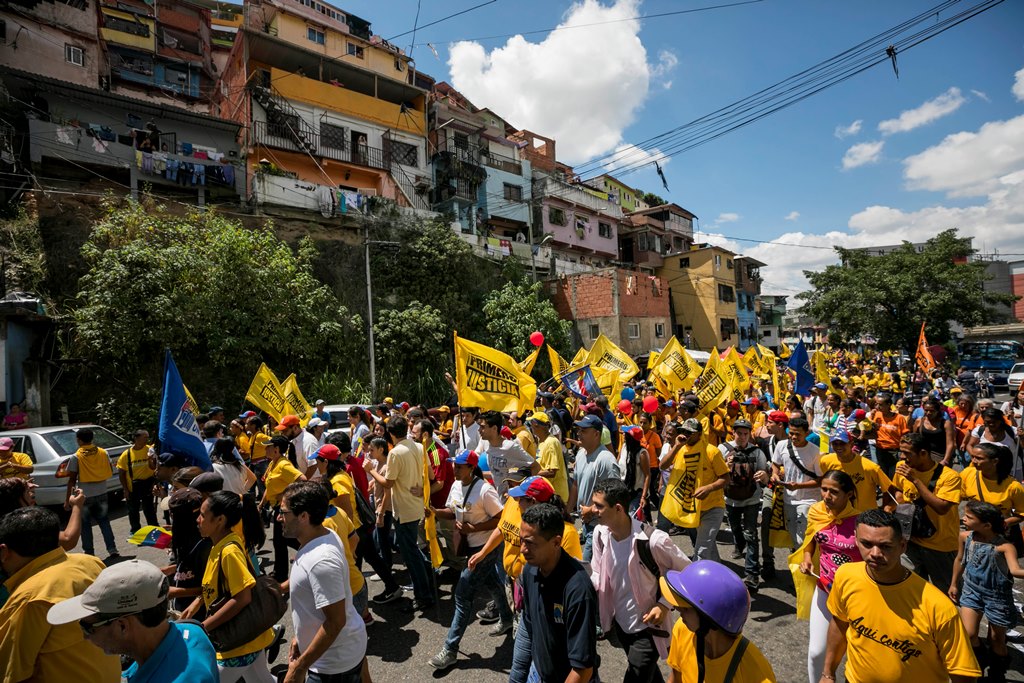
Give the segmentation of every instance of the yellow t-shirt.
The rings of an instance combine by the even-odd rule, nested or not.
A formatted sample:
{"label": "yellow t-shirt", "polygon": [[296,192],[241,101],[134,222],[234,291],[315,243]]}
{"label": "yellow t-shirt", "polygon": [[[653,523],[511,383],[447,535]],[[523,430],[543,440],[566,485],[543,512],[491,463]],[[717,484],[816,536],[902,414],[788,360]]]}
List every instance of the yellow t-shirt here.
{"label": "yellow t-shirt", "polygon": [[[696,683],[698,676],[696,656],[696,634],[688,628],[680,618],[676,622],[672,631],[671,644],[667,662],[672,669],[678,672],[683,683]],[[733,678],[732,683],[776,683],[776,678],[770,664],[755,644],[749,641]],[[705,653],[705,682],[710,683],[718,683],[724,681],[740,639],[738,637],[731,648],[719,657],[710,660]]]}
{"label": "yellow t-shirt", "polygon": [[850,475],[856,486],[856,499],[852,504],[855,509],[863,511],[877,507],[876,488],[886,491],[892,486],[892,482],[876,463],[858,455],[854,455],[853,461],[848,463],[842,463],[836,453],[830,453],[820,458],[819,465],[823,474],[833,470],[840,470]]}
{"label": "yellow t-shirt", "polygon": [[267,443],[270,439],[270,437],[260,432],[256,432],[252,437],[248,437],[248,442],[250,453],[251,461],[258,461],[266,458],[265,448]]}
{"label": "yellow t-shirt", "polygon": [[[255,585],[256,581],[249,567],[242,540],[233,533],[229,533],[211,549],[202,580],[202,597],[207,610],[219,599],[219,576],[223,573],[223,581],[232,597],[248,588]],[[228,659],[253,653],[268,647],[274,639],[273,631],[269,629],[252,641],[232,650],[217,653],[218,660]]]}
{"label": "yellow t-shirt", "polygon": [[557,438],[549,435],[540,445],[537,451],[537,459],[541,470],[555,470],[555,474],[549,480],[556,494],[564,501],[568,501],[568,485],[566,467],[563,458],[561,445]]}
{"label": "yellow t-shirt", "polygon": [[537,457],[538,445],[536,440],[531,432],[524,427],[520,426],[515,430],[513,432],[520,444],[531,456],[535,458]]}
{"label": "yellow t-shirt", "polygon": [[[117,464],[117,469],[128,473],[128,490],[132,491],[132,481],[137,480],[144,480],[152,478],[156,473],[149,467],[149,446],[139,449],[130,447],[120,455]],[[131,467],[129,470],[129,456],[131,459]]]}
{"label": "yellow t-shirt", "polygon": [[105,481],[111,477],[113,473],[107,452],[103,449],[90,444],[81,447],[75,452],[78,462],[78,481],[82,483],[92,483]]}
{"label": "yellow t-shirt", "polygon": [[[728,473],[729,469],[719,449],[715,446],[708,444],[705,448],[705,457],[698,486],[702,487],[710,484],[723,475]],[[705,511],[725,506],[724,488],[712,492],[699,503],[700,510]]]}
{"label": "yellow t-shirt", "polygon": [[266,490],[266,500],[272,505],[277,505],[280,497],[286,487],[298,479],[302,475],[288,459],[282,456],[277,462],[269,466],[265,475],[264,479]]}
{"label": "yellow t-shirt", "polygon": [[334,532],[339,538],[344,546],[348,568],[350,588],[353,595],[361,591],[365,583],[365,579],[356,565],[354,554],[355,544],[359,541],[355,535],[356,529],[348,515],[341,508],[333,507],[333,515],[324,519],[323,526]]}
{"label": "yellow t-shirt", "polygon": [[0,459],[0,478],[7,478],[16,477],[28,480],[32,474],[29,473],[16,473],[9,465],[14,465],[32,468],[34,467],[30,457],[24,453],[12,451],[9,458],[5,459]]}
{"label": "yellow t-shirt", "polygon": [[345,471],[340,471],[331,477],[330,482],[332,488],[336,495],[331,502],[333,506],[340,506],[342,498],[347,498],[349,504],[355,513],[354,483],[350,475]]}
{"label": "yellow t-shirt", "polygon": [[[520,552],[520,528],[522,517],[520,507],[517,501],[509,500],[504,507],[498,526],[504,540],[503,551],[503,565],[507,574],[514,579],[519,577],[526,563]],[[582,560],[582,548],[577,530],[571,523],[565,522],[561,545],[563,550],[576,559]]]}
{"label": "yellow t-shirt", "polygon": [[846,679],[860,683],[891,683],[897,681],[947,681],[952,673],[974,678],[981,675],[957,607],[944,593],[913,573],[896,585],[881,585],[869,578],[863,561],[839,566],[828,600],[828,610],[836,618],[847,623],[846,638],[847,642]]}
{"label": "yellow t-shirt", "polygon": [[[961,496],[961,480],[959,474],[951,468],[944,467],[934,488],[934,492],[937,497],[953,504],[949,511],[941,516],[928,506],[925,512],[936,528],[936,533],[930,538],[916,538],[912,541],[924,548],[945,552],[956,551],[959,543],[959,525],[958,506]],[[903,494],[904,502],[911,503],[917,498],[918,492],[913,483],[896,473],[893,483]],[[912,476],[927,485],[931,478],[934,467],[925,472],[912,470]]]}
{"label": "yellow t-shirt", "polygon": [[1004,518],[1012,516],[1024,514],[1024,485],[1008,476],[1000,483],[990,479],[980,478],[982,491],[980,496],[978,490],[978,483],[979,479],[977,471],[972,465],[964,469],[960,474],[962,496],[967,499],[983,501],[996,506],[1000,511]]}

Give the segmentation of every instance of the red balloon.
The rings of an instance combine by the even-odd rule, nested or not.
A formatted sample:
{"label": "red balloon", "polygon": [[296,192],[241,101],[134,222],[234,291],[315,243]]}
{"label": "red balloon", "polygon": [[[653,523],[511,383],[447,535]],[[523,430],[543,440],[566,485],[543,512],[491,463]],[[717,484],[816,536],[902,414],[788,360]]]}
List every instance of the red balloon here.
{"label": "red balloon", "polygon": [[539,347],[543,345],[545,339],[543,334],[539,331],[534,331],[536,332],[531,333],[529,338],[532,345],[536,347]]}
{"label": "red balloon", "polygon": [[632,406],[631,402],[627,399],[622,399],[619,403],[617,407],[619,412],[627,416],[632,415]]}
{"label": "red balloon", "polygon": [[653,413],[657,411],[659,404],[657,397],[653,396],[646,396],[643,401],[643,408],[644,412],[649,413]]}

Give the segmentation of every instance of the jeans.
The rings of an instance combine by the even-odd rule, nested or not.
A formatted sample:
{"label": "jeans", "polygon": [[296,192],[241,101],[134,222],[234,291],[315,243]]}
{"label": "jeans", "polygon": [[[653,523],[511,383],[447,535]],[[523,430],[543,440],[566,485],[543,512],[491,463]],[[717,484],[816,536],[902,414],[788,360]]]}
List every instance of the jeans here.
{"label": "jeans", "polygon": [[398,549],[406,566],[413,584],[414,596],[417,600],[429,602],[434,600],[427,565],[428,561],[420,549],[418,543],[419,520],[402,523],[400,522],[395,525],[395,532]]}
{"label": "jeans", "polygon": [[646,629],[636,633],[626,633],[617,622],[613,620],[610,640],[626,652],[626,671],[623,678],[623,683],[663,683],[664,679],[658,665],[659,653],[651,635]]}
{"label": "jeans", "polygon": [[311,671],[307,672],[306,683],[362,683],[362,662],[346,672],[331,674],[319,673]]}
{"label": "jeans", "polygon": [[258,501],[262,499],[265,492],[265,485],[263,479],[268,468],[269,461],[266,457],[259,460],[251,461],[249,465],[250,469],[256,476],[255,489],[256,487],[256,500]]}
{"label": "jeans", "polygon": [[892,480],[899,457],[899,450],[881,449],[876,446],[876,453],[877,463],[886,475]]}
{"label": "jeans", "polygon": [[912,564],[914,572],[940,589],[948,591],[952,580],[953,566],[957,555],[957,551],[939,551],[925,548],[912,540],[907,544],[906,555]]}
{"label": "jeans", "polygon": [[[486,556],[473,570],[467,568],[463,570],[454,590],[455,613],[445,641],[444,648],[451,652],[456,652],[467,627],[473,616],[473,606],[474,598],[479,588],[484,587],[490,592],[498,611],[500,623],[509,625],[512,621],[512,613],[505,598],[504,586],[495,571],[494,564],[500,560],[503,554],[500,547]],[[477,553],[481,548],[470,548],[471,555]]]}
{"label": "jeans", "polygon": [[373,533],[368,528],[362,527],[357,530],[358,542],[354,553],[357,566],[365,559],[384,583],[385,591],[390,592],[400,586],[393,576],[391,564],[381,557],[374,542]]}
{"label": "jeans", "polygon": [[142,480],[133,480],[131,489],[127,498],[130,529],[133,534],[141,528],[139,512],[141,507],[147,525],[155,526],[158,524],[155,500],[153,494],[153,486],[156,479],[151,478]]}
{"label": "jeans", "polygon": [[765,497],[763,497],[761,505],[760,539],[761,549],[762,568],[774,569],[774,550],[769,543],[770,535],[770,527],[772,508],[772,500],[771,491],[765,487]]}
{"label": "jeans", "polygon": [[385,511],[382,526],[375,527],[373,531],[373,539],[379,553],[384,563],[390,570],[393,565],[393,554],[394,550],[392,542],[393,512],[389,511]]}
{"label": "jeans", "polygon": [[278,518],[279,516],[278,509],[275,505],[273,512],[273,538],[272,542],[274,553],[273,578],[280,583],[288,579],[290,563],[288,549],[290,547],[298,549],[299,545],[296,539],[286,538],[283,533],[283,527]]}
{"label": "jeans", "polygon": [[583,522],[580,533],[580,539],[582,547],[582,560],[589,563],[592,559],[593,545],[593,537],[596,526],[596,522]]}
{"label": "jeans", "polygon": [[801,500],[791,502],[785,502],[786,523],[793,543],[793,547],[796,548],[802,545],[808,522],[808,511],[815,501]]}
{"label": "jeans", "polygon": [[696,532],[696,538],[694,542],[694,560],[705,559],[719,561],[720,557],[717,548],[716,538],[725,515],[725,507],[719,507],[701,512],[699,526]]}
{"label": "jeans", "polygon": [[760,510],[760,502],[745,506],[726,506],[728,518],[737,550],[745,555],[745,575],[750,578],[756,578],[760,572],[759,559],[758,514]]}
{"label": "jeans", "polygon": [[83,552],[90,555],[94,555],[94,548],[92,526],[93,520],[99,525],[109,556],[118,553],[115,537],[108,516],[108,499],[106,493],[100,495],[87,498],[82,511],[82,522],[81,539]]}
{"label": "jeans", "polygon": [[515,636],[513,651],[513,657],[509,675],[509,683],[527,683],[532,663],[532,649],[531,638],[524,622],[521,620]]}

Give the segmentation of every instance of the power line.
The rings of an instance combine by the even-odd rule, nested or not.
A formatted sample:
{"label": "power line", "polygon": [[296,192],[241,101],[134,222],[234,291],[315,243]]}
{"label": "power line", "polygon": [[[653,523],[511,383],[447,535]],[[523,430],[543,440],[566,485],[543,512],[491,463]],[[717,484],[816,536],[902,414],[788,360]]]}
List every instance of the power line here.
{"label": "power line", "polygon": [[[487,0],[487,1],[473,6],[423,25],[418,28],[421,30],[448,20],[465,14],[498,1],[496,0]],[[415,33],[417,29],[415,28],[393,36],[387,40],[391,42],[400,37],[413,33],[413,48],[415,45]]]}

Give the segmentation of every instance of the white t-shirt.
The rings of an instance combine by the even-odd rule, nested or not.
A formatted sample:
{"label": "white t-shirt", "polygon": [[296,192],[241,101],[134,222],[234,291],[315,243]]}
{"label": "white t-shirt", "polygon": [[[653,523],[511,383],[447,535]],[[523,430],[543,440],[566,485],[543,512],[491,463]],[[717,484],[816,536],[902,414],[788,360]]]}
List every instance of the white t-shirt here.
{"label": "white t-shirt", "polygon": [[642,622],[642,615],[637,606],[628,570],[628,565],[635,537],[631,534],[621,541],[617,541],[609,534],[608,550],[610,555],[612,584],[614,592],[614,617],[619,626],[627,633],[635,633],[644,629],[647,625]]}
{"label": "white t-shirt", "polygon": [[825,401],[818,396],[814,396],[806,402],[804,408],[813,412],[813,417],[812,430],[817,431],[824,427],[826,416],[826,409],[827,405]]}
{"label": "white t-shirt", "polygon": [[244,490],[245,476],[245,469],[232,465],[220,463],[213,463],[213,470],[223,478],[223,490],[232,492],[238,495],[243,495],[246,491]]}
{"label": "white t-shirt", "polygon": [[480,441],[479,430],[479,423],[475,422],[462,428],[461,423],[461,417],[455,419],[452,433],[451,442],[453,449],[453,454],[457,454],[459,450],[470,449],[476,449],[477,445]]}
{"label": "white t-shirt", "polygon": [[338,537],[331,532],[311,541],[298,550],[290,574],[290,604],[293,628],[300,652],[305,652],[310,646],[316,633],[325,620],[321,610],[327,606],[345,600],[346,623],[332,645],[311,667],[312,671],[322,674],[336,674],[348,671],[360,664],[366,652],[367,635],[364,622],[353,603],[349,581],[345,552]]}
{"label": "white t-shirt", "polygon": [[[501,515],[503,508],[495,488],[485,480],[478,480],[471,485],[468,500],[464,500],[463,484],[457,480],[452,486],[445,506],[456,514],[456,521],[467,522],[471,524],[479,524]],[[470,547],[478,548],[486,544],[492,530],[472,532],[465,537]]]}
{"label": "white t-shirt", "polygon": [[488,462],[493,481],[499,495],[504,496],[508,489],[507,477],[510,470],[532,465],[536,460],[525,451],[518,439],[504,440],[501,446],[492,446],[488,441],[481,441],[479,452],[486,452],[488,456]]}
{"label": "white t-shirt", "polygon": [[[309,460],[313,453],[317,451],[319,447],[319,442],[313,435],[303,429],[291,442],[295,445],[296,459],[296,466],[300,473],[305,474],[309,466]],[[314,474],[314,479],[319,478],[319,473]]]}
{"label": "white t-shirt", "polygon": [[[633,492],[637,491],[643,488],[646,474],[643,469],[642,462],[642,453],[637,452],[634,468],[634,481]],[[626,478],[626,470],[628,459],[628,451],[624,442],[621,447],[618,460],[620,473],[620,479],[625,482]],[[629,436],[623,437],[623,442]]]}
{"label": "white t-shirt", "polygon": [[[783,479],[787,482],[802,483],[812,480],[794,464],[789,456],[789,450],[790,440],[783,440],[776,446],[772,460],[773,464],[782,466],[784,474]],[[794,453],[805,469],[820,477],[823,475],[819,462],[820,458],[819,447],[809,442],[802,447],[793,446]],[[820,492],[818,487],[792,490],[784,489],[784,499],[786,503],[791,503],[803,501],[816,501],[820,499]]]}

